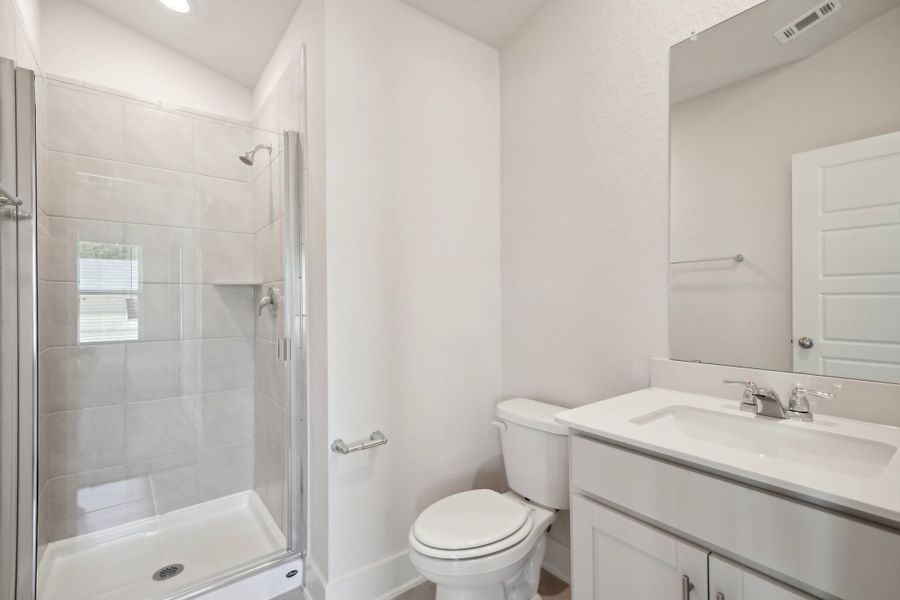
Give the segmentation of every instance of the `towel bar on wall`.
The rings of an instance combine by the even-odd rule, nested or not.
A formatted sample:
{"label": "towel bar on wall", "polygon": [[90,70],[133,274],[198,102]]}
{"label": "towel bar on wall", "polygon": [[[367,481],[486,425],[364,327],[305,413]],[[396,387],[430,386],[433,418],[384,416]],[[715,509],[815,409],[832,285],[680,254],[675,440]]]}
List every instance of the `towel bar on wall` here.
{"label": "towel bar on wall", "polygon": [[719,261],[728,260],[732,260],[737,263],[744,262],[745,256],[741,253],[735,255],[729,256],[701,259],[686,260],[676,261],[671,261],[670,264],[674,265],[679,264],[683,264],[707,262]]}
{"label": "towel bar on wall", "polygon": [[332,451],[344,455],[374,448],[378,446],[385,445],[388,441],[382,432],[376,430],[370,436],[368,440],[357,442],[349,445],[339,438],[334,441],[331,447]]}

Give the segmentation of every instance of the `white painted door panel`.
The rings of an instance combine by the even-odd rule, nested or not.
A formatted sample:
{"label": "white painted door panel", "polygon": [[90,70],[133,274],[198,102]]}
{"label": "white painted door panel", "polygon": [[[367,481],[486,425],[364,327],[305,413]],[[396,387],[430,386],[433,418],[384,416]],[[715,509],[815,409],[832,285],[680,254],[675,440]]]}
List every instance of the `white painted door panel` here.
{"label": "white painted door panel", "polygon": [[[706,600],[708,596],[707,583],[707,551],[697,547],[624,515],[578,496],[574,496],[572,502],[572,552],[573,600],[615,600],[649,598],[656,600]],[[682,593],[682,576],[687,576],[694,587],[685,597]]]}
{"label": "white painted door panel", "polygon": [[712,553],[709,557],[709,600],[815,600],[815,598],[716,555]]}
{"label": "white painted door panel", "polygon": [[[807,373],[900,382],[900,132],[793,155],[793,314],[794,370]],[[801,336],[814,339],[813,348],[803,349],[797,344]]]}

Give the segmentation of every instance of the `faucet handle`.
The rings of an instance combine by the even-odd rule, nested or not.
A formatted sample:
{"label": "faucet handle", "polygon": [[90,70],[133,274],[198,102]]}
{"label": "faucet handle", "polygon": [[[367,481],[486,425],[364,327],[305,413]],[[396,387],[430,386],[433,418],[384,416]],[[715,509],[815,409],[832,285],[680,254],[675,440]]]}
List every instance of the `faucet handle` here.
{"label": "faucet handle", "polygon": [[742,400],[741,409],[750,412],[756,412],[756,400],[754,395],[760,391],[759,387],[754,381],[723,380],[723,383],[728,384],[734,384],[743,385],[745,389],[743,393]]}
{"label": "faucet handle", "polygon": [[807,421],[811,421],[813,419],[808,400],[808,396],[813,396],[825,399],[834,399],[836,394],[805,388],[797,383],[794,387],[791,393],[788,408],[791,418]]}
{"label": "faucet handle", "polygon": [[798,384],[793,387],[792,395],[813,396],[821,398],[830,400],[835,398],[837,394],[802,387],[802,386]]}

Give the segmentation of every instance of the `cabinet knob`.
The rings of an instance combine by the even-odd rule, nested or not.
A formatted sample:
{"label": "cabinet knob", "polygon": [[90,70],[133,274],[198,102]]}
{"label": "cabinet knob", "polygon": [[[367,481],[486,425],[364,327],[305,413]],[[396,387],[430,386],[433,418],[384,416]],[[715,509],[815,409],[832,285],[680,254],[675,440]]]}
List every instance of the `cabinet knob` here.
{"label": "cabinet knob", "polygon": [[719,592],[717,592],[715,598],[715,600],[725,600],[725,596],[723,593]]}
{"label": "cabinet knob", "polygon": [[690,595],[691,590],[695,587],[693,583],[692,584],[688,575],[683,575],[681,581],[682,596],[682,600],[688,600]]}

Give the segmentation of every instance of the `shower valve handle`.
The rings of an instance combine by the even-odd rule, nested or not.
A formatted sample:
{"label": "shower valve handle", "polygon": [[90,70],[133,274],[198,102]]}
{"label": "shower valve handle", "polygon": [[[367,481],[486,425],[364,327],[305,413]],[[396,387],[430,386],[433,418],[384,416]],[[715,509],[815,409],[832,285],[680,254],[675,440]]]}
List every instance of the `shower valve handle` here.
{"label": "shower valve handle", "polygon": [[270,306],[274,308],[276,306],[275,295],[275,291],[273,287],[269,287],[267,291],[267,295],[261,298],[257,306],[257,316],[261,316],[263,311],[265,307]]}

